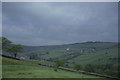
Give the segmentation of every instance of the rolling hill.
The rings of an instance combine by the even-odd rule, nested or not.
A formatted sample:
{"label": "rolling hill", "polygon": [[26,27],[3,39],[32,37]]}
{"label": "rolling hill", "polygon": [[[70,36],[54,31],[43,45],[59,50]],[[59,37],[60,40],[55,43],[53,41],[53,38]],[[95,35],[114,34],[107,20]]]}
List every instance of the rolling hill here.
{"label": "rolling hill", "polygon": [[[51,65],[55,66],[55,62],[53,61],[60,60],[64,60],[65,64],[65,66],[63,67],[72,68],[77,64],[79,64],[84,68],[82,69],[83,71],[86,69],[86,65],[88,64],[92,64],[92,68],[94,68],[94,72],[99,74],[111,76],[118,77],[118,60],[120,59],[118,56],[118,43],[110,42],[85,42],[83,43],[78,43],[70,44],[58,45],[40,46],[24,46],[24,50],[23,54],[19,54],[18,53],[17,58],[25,57],[25,60],[27,60],[34,63],[41,64],[41,63],[46,65]],[[22,74],[24,74],[28,75],[27,70],[26,67],[25,68],[26,69],[25,71],[24,68],[24,66],[26,66],[32,71],[32,68],[36,67],[35,68],[36,71],[39,68],[36,66],[32,66],[31,68],[31,64],[21,61],[17,61],[5,58],[3,58],[3,75],[6,77],[11,77],[13,75],[10,75],[12,71],[10,71],[8,71],[13,69],[11,68],[9,67],[13,67],[17,72],[17,66],[22,66],[19,68],[22,68],[25,72],[26,71],[25,73],[19,73],[15,72],[15,74],[18,77],[16,74],[22,75],[22,76],[19,77],[25,77]],[[64,71],[60,73],[61,74],[61,76],[58,76],[59,74],[54,76],[49,74],[49,72],[47,72],[48,71],[53,72],[53,74],[58,74],[51,68],[44,67],[46,71],[45,71],[48,75],[47,77],[51,77],[53,76],[55,78],[58,77],[63,77],[61,78],[69,77],[67,78],[76,77],[76,78],[79,76],[67,76],[71,74],[68,73],[68,75],[64,76],[62,74],[64,73]],[[3,52],[5,56],[6,55],[9,56],[14,56],[11,54]],[[39,77],[37,76],[30,72],[31,75],[33,74],[35,76],[31,76],[33,77]],[[22,65],[19,65],[19,62],[22,63]],[[40,69],[43,69],[41,65],[41,67],[39,66]],[[42,75],[43,77],[46,75]],[[12,65],[15,64],[15,66]],[[38,73],[42,74],[39,72],[38,72]],[[30,76],[26,76],[29,77],[30,77]],[[79,77],[81,77],[80,75]],[[10,65],[7,65],[8,64]],[[28,71],[29,73],[29,70]],[[34,70],[33,71],[34,73]],[[6,75],[8,76],[5,76]]]}
{"label": "rolling hill", "polygon": [[118,59],[118,45],[117,43],[109,42],[86,42],[84,43],[79,43],[69,44],[59,45],[43,46],[24,46],[25,50],[25,54],[30,57],[31,56],[35,55],[37,60],[41,59],[39,60],[44,59],[48,61],[52,61],[59,60],[57,59],[63,60],[69,64],[71,66],[75,65],[73,64],[78,64],[85,65],[89,63],[92,64],[105,64],[109,63],[110,64],[114,64],[116,65],[118,61],[119,57]]}
{"label": "rolling hill", "polygon": [[72,72],[62,70],[58,69],[58,72],[54,71],[54,68],[47,67],[38,65],[36,64],[32,64],[32,63],[20,60],[10,59],[11,58],[2,57],[2,68],[3,66],[2,71],[2,77],[5,78],[101,78],[99,77],[90,75],[80,74]]}

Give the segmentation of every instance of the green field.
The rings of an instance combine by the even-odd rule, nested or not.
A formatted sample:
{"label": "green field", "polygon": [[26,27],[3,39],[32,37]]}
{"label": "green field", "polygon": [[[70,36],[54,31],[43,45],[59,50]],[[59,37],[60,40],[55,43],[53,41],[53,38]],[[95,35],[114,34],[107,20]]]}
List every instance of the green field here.
{"label": "green field", "polygon": [[3,56],[2,61],[3,63],[2,68],[3,66],[2,71],[2,77],[5,78],[101,78],[99,77],[89,75],[81,74],[80,74],[73,72],[66,71],[62,70],[58,70],[58,72],[54,71],[54,68],[52,68],[41,66],[34,64],[28,63],[30,62],[15,60],[7,58],[4,58]]}
{"label": "green field", "polygon": [[[77,64],[85,65],[88,64],[112,64],[116,65],[118,61],[118,45],[117,43],[103,42],[95,42],[97,43],[92,42],[90,43],[83,43],[69,44],[63,45],[47,46],[43,46],[39,47],[41,46],[36,47],[32,46],[28,46],[26,47],[25,45],[25,52],[28,53],[27,55],[29,56],[28,54],[36,54],[41,59],[52,60],[54,61],[58,59],[63,60],[69,63],[69,64],[72,68],[72,65]],[[72,53],[70,54],[64,55],[66,54],[64,53]],[[68,48],[69,48],[69,51],[65,50]],[[46,52],[49,52],[49,54],[46,54]],[[32,51],[31,49],[32,47]],[[84,53],[83,51],[84,49]]]}
{"label": "green field", "polygon": [[[27,77],[38,78],[38,77],[42,78],[90,78],[95,77],[96,79],[96,76],[93,76],[81,74],[60,70],[57,72],[54,71],[54,68],[45,67],[36,65],[34,64],[30,64],[32,63],[30,62],[39,64],[54,65],[55,67],[55,62],[53,61],[60,60],[64,60],[65,64],[64,67],[73,69],[73,68],[76,64],[80,64],[83,68],[82,71],[85,71],[86,68],[84,67],[88,64],[92,64],[94,71],[91,72],[96,73],[103,75],[111,76],[114,77],[118,77],[118,59],[120,59],[118,56],[118,45],[117,43],[107,42],[85,42],[87,43],[82,43],[68,44],[60,45],[42,46],[24,46],[24,51],[22,55],[22,56],[26,56],[29,58],[30,58],[31,54],[33,56],[34,54],[34,58],[33,59],[26,59],[28,62],[12,60],[13,59],[3,58],[3,77],[19,77],[19,78],[23,77]],[[19,58],[20,57],[20,53],[17,57]],[[15,76],[11,75],[14,74]],[[69,49],[69,50],[66,49],[70,48]],[[7,54],[9,54],[8,52]],[[106,69],[106,65],[107,67]],[[87,72],[89,72],[88,70]],[[64,74],[65,72],[65,76]],[[110,68],[111,67],[113,68]]]}

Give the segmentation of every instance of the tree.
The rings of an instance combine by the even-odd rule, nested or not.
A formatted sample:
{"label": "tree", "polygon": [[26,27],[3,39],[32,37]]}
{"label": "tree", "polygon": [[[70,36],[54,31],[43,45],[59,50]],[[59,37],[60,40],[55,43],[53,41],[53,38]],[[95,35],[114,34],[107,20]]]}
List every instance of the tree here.
{"label": "tree", "polygon": [[58,71],[55,67],[54,71],[57,72]]}
{"label": "tree", "polygon": [[30,59],[37,59],[38,57],[36,53],[30,53]]}
{"label": "tree", "polygon": [[55,64],[57,68],[61,66],[64,66],[65,62],[62,60],[59,60],[55,61]]}
{"label": "tree", "polygon": [[103,72],[106,74],[112,76],[118,76],[116,75],[117,73],[113,70],[107,69]]}
{"label": "tree", "polygon": [[13,45],[9,43],[13,43],[11,41],[4,37],[0,37],[1,40],[2,38],[2,49],[8,52],[13,53],[16,58],[18,52],[22,52],[23,48],[23,46],[19,45]]}
{"label": "tree", "polygon": [[11,41],[4,37],[0,37],[1,40],[2,38],[2,48],[3,50],[7,50],[10,44],[11,43],[13,43]]}
{"label": "tree", "polygon": [[55,62],[56,68],[53,70],[57,72],[58,71],[57,68],[61,67],[59,66],[64,66],[65,64],[66,63],[62,60],[56,60]]}
{"label": "tree", "polygon": [[18,52],[22,52],[23,50],[23,46],[19,45],[10,45],[7,51],[13,53],[15,58],[16,58]]}
{"label": "tree", "polygon": [[82,67],[80,64],[76,64],[74,67],[75,70],[78,71],[83,68]]}
{"label": "tree", "polygon": [[104,70],[109,69],[109,70],[113,70],[113,65],[111,64],[106,64],[104,68]]}
{"label": "tree", "polygon": [[88,64],[86,65],[85,66],[85,71],[91,72],[95,72],[94,67],[92,64]]}
{"label": "tree", "polygon": [[47,51],[46,54],[49,54],[49,51]]}

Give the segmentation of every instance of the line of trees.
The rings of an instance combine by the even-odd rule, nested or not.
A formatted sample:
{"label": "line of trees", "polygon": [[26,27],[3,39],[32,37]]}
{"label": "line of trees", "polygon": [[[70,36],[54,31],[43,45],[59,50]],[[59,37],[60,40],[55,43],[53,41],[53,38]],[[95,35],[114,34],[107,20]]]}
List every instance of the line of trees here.
{"label": "line of trees", "polygon": [[[79,64],[75,64],[73,68],[74,70],[78,71],[82,70],[83,71],[90,72],[97,73],[101,74],[115,77],[119,77],[118,69],[120,66],[117,66],[116,64],[116,66],[112,64],[102,64],[104,65],[100,64],[86,64],[83,68],[83,66]],[[60,67],[65,67],[65,62],[62,60],[57,60],[55,61],[56,69],[55,67],[54,71],[59,71],[57,69]]]}
{"label": "line of trees", "polygon": [[22,53],[23,51],[23,46],[19,44],[12,44],[12,42],[11,41],[4,37],[0,37],[1,40],[2,38],[2,50],[3,50],[11,54],[12,53],[16,59],[18,53]]}
{"label": "line of trees", "polygon": [[80,64],[76,64],[75,66],[74,64],[74,68],[77,72],[78,71],[83,69],[81,65]]}
{"label": "line of trees", "polygon": [[104,65],[100,64],[86,64],[84,67],[84,68],[80,65],[75,65],[74,69],[75,68],[77,70],[82,70],[88,72],[98,73],[101,74],[115,77],[119,77],[118,71],[119,72],[118,70],[119,66],[118,65],[108,64],[102,64]]}

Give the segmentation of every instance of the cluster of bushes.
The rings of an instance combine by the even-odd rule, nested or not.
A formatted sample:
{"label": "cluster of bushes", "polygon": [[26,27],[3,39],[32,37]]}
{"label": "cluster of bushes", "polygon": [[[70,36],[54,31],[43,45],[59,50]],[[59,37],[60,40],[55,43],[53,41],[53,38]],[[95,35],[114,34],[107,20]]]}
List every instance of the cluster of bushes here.
{"label": "cluster of bushes", "polygon": [[106,64],[102,65],[98,64],[100,65],[94,64],[87,64],[83,67],[79,64],[78,64],[74,66],[74,70],[75,68],[78,72],[78,70],[83,70],[87,72],[91,72],[101,74],[115,77],[119,77],[118,70],[118,66],[117,66],[110,64]]}
{"label": "cluster of bushes", "polygon": [[32,53],[28,56],[31,56],[28,58],[33,59],[38,59],[38,55],[36,53]]}
{"label": "cluster of bushes", "polygon": [[[115,77],[119,77],[118,70],[118,69],[120,66],[115,65],[111,64],[102,64],[104,65],[100,64],[87,64],[84,66],[83,66],[79,64],[75,64],[73,68],[73,69],[77,71],[82,70],[83,71],[96,73],[109,76]],[[62,60],[57,60],[56,62],[55,60],[56,68],[57,68],[61,66],[66,67],[64,66],[68,67],[64,64],[66,63]],[[56,71],[56,70],[55,69],[55,71]]]}

